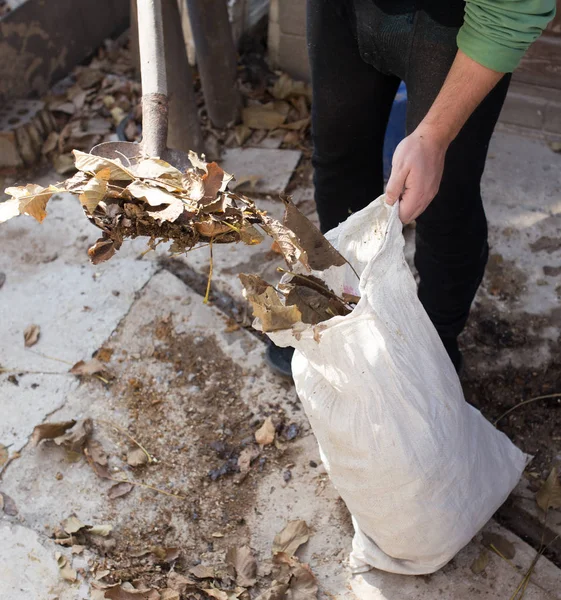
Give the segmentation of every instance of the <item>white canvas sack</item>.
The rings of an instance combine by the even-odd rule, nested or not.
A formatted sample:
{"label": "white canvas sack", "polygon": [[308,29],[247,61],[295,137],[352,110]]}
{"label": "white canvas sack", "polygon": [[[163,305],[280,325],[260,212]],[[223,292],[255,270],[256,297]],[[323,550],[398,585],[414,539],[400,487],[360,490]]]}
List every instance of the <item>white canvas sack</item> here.
{"label": "white canvas sack", "polygon": [[484,526],[515,486],[525,466],[526,456],[464,399],[459,379],[436,331],[418,299],[415,281],[403,255],[404,242],[397,206],[389,207],[382,196],[325,236],[353,266],[361,281],[348,265],[312,273],[322,279],[339,295],[345,292],[361,296],[352,314],[335,317],[316,326],[299,323],[292,329],[267,334],[277,345],[297,348],[292,365],[295,385],[320,447],[322,459],[332,481],[351,512],[355,531],[350,565],[355,573],[374,568],[401,574],[428,574],[441,568]]}

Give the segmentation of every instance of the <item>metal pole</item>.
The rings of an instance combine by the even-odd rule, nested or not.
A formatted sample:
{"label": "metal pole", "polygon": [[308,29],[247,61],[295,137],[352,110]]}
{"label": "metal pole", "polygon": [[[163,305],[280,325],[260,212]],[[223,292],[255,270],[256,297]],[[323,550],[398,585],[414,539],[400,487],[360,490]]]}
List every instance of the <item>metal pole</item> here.
{"label": "metal pole", "polygon": [[189,64],[181,23],[181,19],[177,0],[163,0],[162,5],[166,67],[168,86],[169,108],[167,146],[185,152],[193,150],[199,153],[203,152],[203,140],[193,86],[192,68]]}
{"label": "metal pole", "polygon": [[225,127],[237,120],[241,103],[241,99],[237,85],[237,56],[228,15],[226,0],[186,0],[194,39],[197,62],[207,109],[210,119],[214,126],[221,128]]}

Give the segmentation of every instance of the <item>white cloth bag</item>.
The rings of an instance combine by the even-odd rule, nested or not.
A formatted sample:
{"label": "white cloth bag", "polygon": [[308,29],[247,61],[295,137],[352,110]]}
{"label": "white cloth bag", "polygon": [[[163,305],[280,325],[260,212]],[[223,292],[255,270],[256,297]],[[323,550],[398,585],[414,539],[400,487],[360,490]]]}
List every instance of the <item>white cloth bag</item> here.
{"label": "white cloth bag", "polygon": [[292,365],[296,389],[320,446],[322,459],[331,479],[352,514],[355,533],[350,563],[354,573],[375,568],[401,574],[428,574],[444,566],[482,528],[515,487],[526,464],[526,456],[484,418],[480,412],[465,402],[460,382],[437,333],[417,297],[416,284],[403,255],[404,242],[397,207],[389,207],[382,196],[325,236],[360,274],[360,283],[350,266],[334,267],[317,274],[337,293],[353,293],[361,297],[354,311],[345,317],[335,317],[314,327],[299,322],[293,329],[268,333],[275,344],[297,348]]}

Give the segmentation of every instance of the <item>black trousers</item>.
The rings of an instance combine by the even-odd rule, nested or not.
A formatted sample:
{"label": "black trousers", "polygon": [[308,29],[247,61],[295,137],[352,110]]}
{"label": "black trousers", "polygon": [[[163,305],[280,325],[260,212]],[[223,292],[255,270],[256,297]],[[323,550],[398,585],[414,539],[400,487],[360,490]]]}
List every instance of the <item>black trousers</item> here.
{"label": "black trousers", "polygon": [[[391,106],[401,79],[406,82],[408,95],[407,130],[412,132],[425,116],[440,90],[457,52],[456,36],[463,19],[464,1],[427,2],[423,9],[413,9],[426,3],[400,0],[386,2],[371,0],[308,0],[307,9],[308,44],[313,88],[312,126],[315,197],[322,230],[327,231],[383,193],[383,141]],[[482,279],[488,256],[487,225],[481,197],[480,185],[489,143],[509,85],[510,76],[506,75],[474,112],[448,150],[440,190],[426,211],[417,219],[415,264],[420,276],[419,298],[447,347],[455,342],[465,325],[473,299]]]}

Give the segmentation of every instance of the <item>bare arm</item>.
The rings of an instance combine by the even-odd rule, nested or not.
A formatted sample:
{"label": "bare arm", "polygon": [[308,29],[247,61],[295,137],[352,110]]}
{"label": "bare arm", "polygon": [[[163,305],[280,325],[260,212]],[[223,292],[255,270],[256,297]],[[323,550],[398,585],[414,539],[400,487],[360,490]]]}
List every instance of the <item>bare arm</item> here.
{"label": "bare arm", "polygon": [[450,71],[440,92],[426,116],[414,131],[399,144],[394,154],[391,175],[386,188],[386,196],[388,204],[394,204],[401,196],[400,211],[400,218],[405,223],[411,222],[425,210],[438,191],[443,172],[445,155],[449,145],[455,138],[471,114],[502,77],[503,73],[496,72],[478,63],[459,50]]}

